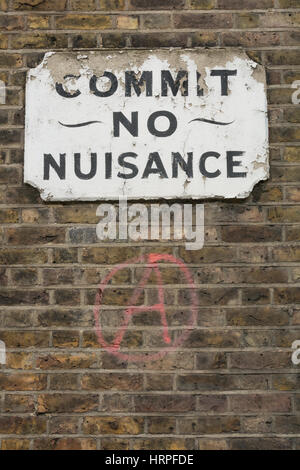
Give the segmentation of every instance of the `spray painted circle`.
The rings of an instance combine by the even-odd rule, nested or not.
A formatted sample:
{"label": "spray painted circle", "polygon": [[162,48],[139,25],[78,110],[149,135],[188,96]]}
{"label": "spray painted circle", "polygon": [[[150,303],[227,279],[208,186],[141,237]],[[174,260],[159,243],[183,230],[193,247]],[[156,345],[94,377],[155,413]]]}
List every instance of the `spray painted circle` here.
{"label": "spray painted circle", "polygon": [[[196,292],[196,288],[189,270],[185,264],[180,260],[168,254],[152,253],[148,255],[144,255],[116,266],[108,273],[99,286],[96,296],[94,309],[95,325],[96,332],[99,343],[105,350],[123,361],[132,362],[142,362],[160,359],[168,353],[176,351],[186,340],[195,326],[197,321],[197,309],[198,305]],[[107,342],[104,337],[101,325],[101,315],[103,294],[108,284],[114,276],[117,273],[131,264],[141,264],[145,264],[144,272],[138,285],[135,289],[129,301],[129,305],[125,308],[123,321],[115,335],[111,343]],[[169,334],[164,301],[164,288],[161,274],[158,262],[165,262],[173,264],[178,267],[186,281],[190,295],[190,299],[191,303],[189,311],[189,316],[184,329],[176,339],[172,342]],[[138,354],[132,354],[121,352],[121,344],[128,327],[132,315],[148,311],[157,311],[160,313],[164,343],[166,347],[155,353],[149,353],[145,352]],[[158,294],[158,303],[150,306],[140,305],[136,304],[153,270],[156,273]]]}

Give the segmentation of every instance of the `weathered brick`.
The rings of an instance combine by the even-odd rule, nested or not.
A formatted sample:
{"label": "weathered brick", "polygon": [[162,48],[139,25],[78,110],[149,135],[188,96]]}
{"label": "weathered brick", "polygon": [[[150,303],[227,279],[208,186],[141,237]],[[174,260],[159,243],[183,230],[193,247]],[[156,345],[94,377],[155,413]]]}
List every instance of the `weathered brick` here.
{"label": "weathered brick", "polygon": [[70,354],[66,353],[55,352],[55,353],[44,354],[37,357],[37,368],[42,369],[79,369],[94,368],[97,364],[98,359],[96,354],[92,353],[88,354],[79,352]]}
{"label": "weathered brick", "polygon": [[236,22],[237,28],[245,29],[256,28],[258,27],[259,23],[259,15],[255,13],[244,13],[237,15]]}
{"label": "weathered brick", "polygon": [[8,67],[17,68],[22,67],[23,63],[22,56],[19,54],[8,54],[10,53],[5,54],[0,53],[0,67]]}
{"label": "weathered brick", "polygon": [[66,394],[62,394],[56,393],[51,394],[47,394],[42,394],[38,396],[37,410],[39,414],[48,413],[66,413],[70,412],[75,413],[85,413],[91,411],[97,411],[99,399],[97,395],[81,394],[70,393]]}
{"label": "weathered brick", "polygon": [[0,209],[0,223],[3,224],[7,224],[18,223],[19,219],[19,211],[16,209]]}
{"label": "weathered brick", "polygon": [[88,417],[85,417],[83,421],[82,428],[84,434],[89,434],[93,435],[102,434],[102,435],[109,434],[115,435],[122,434],[138,435],[143,433],[144,425],[144,419],[139,417],[109,417],[92,416]]}
{"label": "weathered brick", "polygon": [[279,0],[279,8],[299,8],[299,4],[298,0]]}
{"label": "weathered brick", "polygon": [[96,7],[95,2],[95,0],[71,0],[70,3],[70,10],[73,11],[95,11]]}
{"label": "weathered brick", "polygon": [[24,19],[22,16],[10,15],[2,15],[4,16],[0,16],[0,26],[1,30],[12,31],[24,29]]}
{"label": "weathered brick", "polygon": [[264,243],[274,241],[281,241],[282,236],[280,227],[272,226],[271,225],[267,226],[262,225],[262,226],[257,225],[255,226],[225,226],[221,228],[221,232],[223,241],[233,243]]}
{"label": "weathered brick", "polygon": [[176,422],[175,418],[171,417],[163,417],[159,416],[161,417],[150,417],[147,419],[148,423],[148,432],[151,434],[171,434],[175,433],[176,426]]}
{"label": "weathered brick", "polygon": [[215,417],[204,417],[193,419],[192,418],[182,419],[179,420],[179,432],[182,434],[213,434],[230,433],[239,432],[241,426],[240,422],[240,418],[232,416],[225,417]]}
{"label": "weathered brick", "polygon": [[68,0],[13,0],[13,5],[12,5],[14,10],[33,10],[31,9],[42,11],[62,11],[66,9],[67,1]]}
{"label": "weathered brick", "polygon": [[147,13],[149,14],[141,16],[143,23],[143,28],[148,29],[166,29],[170,27],[171,17],[169,14],[163,14],[161,13],[155,14]]}
{"label": "weathered brick", "polygon": [[238,352],[230,353],[230,367],[234,369],[253,370],[264,370],[281,369],[286,367],[290,367],[291,359],[289,353],[283,352],[279,352],[275,351],[273,352],[251,352],[251,355],[247,352]]}
{"label": "weathered brick", "polygon": [[77,438],[68,437],[64,438],[40,438],[34,440],[34,450],[74,450],[72,451],[79,450],[96,450],[97,446],[96,441],[93,439]]}
{"label": "weathered brick", "polygon": [[20,34],[12,36],[12,47],[15,49],[21,49],[26,48],[24,49],[37,48],[64,48],[68,46],[68,38],[66,34],[48,34],[37,32],[39,33],[24,34]]}
{"label": "weathered brick", "polygon": [[77,391],[78,389],[79,380],[78,375],[80,374],[68,373],[64,373],[66,372],[59,374],[51,374],[50,377],[50,388],[51,390],[60,391],[64,390],[65,391]]}
{"label": "weathered brick", "polygon": [[161,10],[168,9],[179,9],[185,6],[185,0],[152,0],[150,4],[147,0],[130,0],[130,2],[131,8],[136,9],[148,10],[157,9]]}
{"label": "weathered brick", "polygon": [[17,331],[13,330],[13,331],[6,330],[1,333],[1,338],[5,343],[7,348],[19,348],[23,349],[28,348],[45,348],[49,346],[49,332],[33,331]]}
{"label": "weathered brick", "polygon": [[82,389],[95,391],[98,390],[122,390],[126,391],[143,390],[143,379],[142,375],[138,374],[128,374],[106,373],[98,374],[94,373],[92,374],[87,374],[83,375],[82,380]]}
{"label": "weathered brick", "polygon": [[47,263],[48,255],[46,250],[38,249],[2,249],[0,252],[0,264],[9,265],[35,264],[42,264]]}
{"label": "weathered brick", "polygon": [[33,417],[27,416],[29,417],[7,416],[0,416],[0,429],[3,434],[37,434],[42,433],[46,431],[46,420],[42,417]]}
{"label": "weathered brick", "polygon": [[132,247],[111,247],[108,249],[104,247],[93,247],[91,248],[84,248],[82,252],[82,259],[83,263],[92,264],[113,264],[117,262],[121,263],[138,256],[140,250]]}
{"label": "weathered brick", "polygon": [[202,412],[219,413],[223,413],[227,411],[228,407],[228,400],[226,396],[227,395],[213,395],[211,394],[209,395],[202,394],[198,396],[197,401],[197,410]]}
{"label": "weathered brick", "polygon": [[234,412],[245,413],[262,411],[266,413],[271,412],[289,412],[291,409],[291,398],[289,395],[275,394],[271,394],[239,395],[234,395],[230,397],[231,409]]}
{"label": "weathered brick", "polygon": [[49,295],[47,291],[43,290],[31,290],[33,291],[25,290],[13,290],[3,289],[0,293],[0,305],[8,305],[6,306],[15,305],[30,305],[34,304],[39,305],[47,305],[49,300]]}
{"label": "weathered brick", "polygon": [[237,10],[244,9],[251,10],[260,9],[262,10],[266,8],[273,8],[274,4],[273,0],[247,0],[243,2],[241,2],[238,0],[218,0],[218,8],[223,9],[232,9]]}
{"label": "weathered brick", "polygon": [[149,439],[137,439],[133,440],[132,445],[133,450],[149,450],[153,449],[162,450],[192,450],[194,447],[194,440],[186,438],[169,438],[163,437],[165,438],[159,437],[161,438]]}
{"label": "weathered brick", "polygon": [[249,32],[229,32],[222,34],[222,44],[225,46],[229,46],[234,47],[238,46],[249,47],[259,47],[276,45],[280,45],[280,34],[276,32],[263,32],[251,31]]}
{"label": "weathered brick", "polygon": [[78,418],[75,416],[59,416],[57,417],[55,416],[50,418],[49,423],[49,432],[52,434],[77,434],[78,426]]}
{"label": "weathered brick", "polygon": [[135,408],[136,412],[172,412],[180,412],[191,411],[195,410],[195,397],[187,395],[144,395],[146,396],[140,395],[134,397]]}
{"label": "weathered brick", "polygon": [[7,413],[11,412],[16,413],[30,413],[34,412],[34,400],[33,396],[29,395],[17,394],[18,395],[12,394],[7,394],[5,395],[4,406],[4,412]]}
{"label": "weathered brick", "polygon": [[53,339],[53,346],[59,348],[71,348],[78,347],[79,345],[79,333],[75,331],[54,331],[52,341]]}
{"label": "weathered brick", "polygon": [[134,29],[138,29],[139,25],[139,18],[138,16],[134,16],[125,15],[121,16],[118,16],[117,19],[117,28],[120,29],[130,30]]}
{"label": "weathered brick", "polygon": [[[281,50],[277,51],[271,51],[266,53],[266,58],[267,64],[272,65],[299,65],[300,63],[300,52],[296,50]],[[300,22],[300,14],[299,16],[299,24]]]}
{"label": "weathered brick", "polygon": [[289,321],[289,314],[288,309],[269,307],[248,307],[245,309],[240,309],[236,308],[228,310],[226,310],[226,316],[228,325],[233,326],[279,326],[288,325]]}
{"label": "weathered brick", "polygon": [[18,439],[12,438],[10,439],[2,439],[1,448],[1,450],[20,451],[18,450],[29,450],[30,448],[30,440],[28,439]]}
{"label": "weathered brick", "polygon": [[28,15],[27,18],[27,27],[30,29],[49,29],[50,27],[50,16],[40,15]]}
{"label": "weathered brick", "polygon": [[38,391],[45,390],[47,386],[47,374],[18,373],[4,373],[0,372],[0,385],[2,390],[13,391]]}
{"label": "weathered brick", "polygon": [[108,29],[112,28],[112,17],[108,15],[101,15],[97,14],[89,15],[67,14],[68,15],[56,16],[56,29],[65,29],[72,30],[76,29],[85,30],[97,30]]}
{"label": "weathered brick", "polygon": [[97,46],[97,34],[86,34],[82,33],[72,37],[72,44],[73,48],[96,48]]}
{"label": "weathered brick", "polygon": [[40,228],[32,227],[23,227],[19,228],[7,229],[7,236],[8,244],[17,245],[34,245],[63,243],[65,240],[65,228],[47,227]]}
{"label": "weathered brick", "polygon": [[186,47],[189,35],[185,33],[179,32],[163,32],[159,34],[155,33],[133,33],[129,34],[131,41],[133,47]]}
{"label": "weathered brick", "polygon": [[204,13],[206,14],[198,13],[184,13],[180,14],[174,14],[174,23],[176,28],[185,28],[189,29],[196,28],[219,29],[220,28],[224,29],[233,27],[233,18],[231,14],[224,13],[216,14]]}
{"label": "weathered brick", "polygon": [[229,445],[230,450],[269,450],[267,451],[274,450],[290,450],[292,447],[292,443],[291,439],[283,438],[282,439],[278,438],[267,438],[263,437],[255,438],[250,438],[236,438],[231,440]]}

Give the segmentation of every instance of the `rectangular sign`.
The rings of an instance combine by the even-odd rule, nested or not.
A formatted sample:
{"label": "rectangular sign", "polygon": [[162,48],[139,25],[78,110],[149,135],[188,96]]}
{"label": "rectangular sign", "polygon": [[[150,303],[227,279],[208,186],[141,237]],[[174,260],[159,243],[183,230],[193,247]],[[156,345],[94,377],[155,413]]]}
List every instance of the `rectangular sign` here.
{"label": "rectangular sign", "polygon": [[246,198],[258,181],[268,179],[268,131],[265,69],[240,50],[226,49],[205,50],[197,49],[141,50],[97,51],[85,53],[47,53],[39,66],[28,72],[26,92],[25,181],[39,189],[43,199],[60,201],[117,199],[122,195],[132,199],[181,198]]}

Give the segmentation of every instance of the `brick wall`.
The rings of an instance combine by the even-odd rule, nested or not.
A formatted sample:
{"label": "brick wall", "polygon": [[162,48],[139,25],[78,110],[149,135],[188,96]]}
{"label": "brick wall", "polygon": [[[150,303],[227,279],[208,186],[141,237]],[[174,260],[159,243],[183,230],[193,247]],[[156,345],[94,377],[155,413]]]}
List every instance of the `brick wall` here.
{"label": "brick wall", "polygon": [[[291,343],[300,339],[300,209],[300,107],[291,103],[292,83],[300,78],[300,0],[0,0],[0,77],[7,85],[7,103],[0,107],[0,338],[7,346],[7,364],[0,366],[0,436],[2,449],[300,449],[300,415],[299,368],[291,363]],[[270,128],[271,179],[257,185],[248,200],[205,203],[206,224],[205,246],[200,252],[185,251],[183,243],[98,243],[95,233],[97,203],[66,204],[42,202],[36,189],[23,184],[24,87],[26,71],[40,62],[45,51],[56,50],[167,46],[192,47],[242,46],[255,59],[267,67]],[[114,265],[150,252],[170,254],[184,261],[193,275],[199,302],[197,325],[187,340],[175,351],[155,360],[135,362],[119,359],[99,346],[94,329],[93,305],[98,284]],[[140,280],[143,269],[141,265],[130,265],[113,279],[104,294],[106,338],[112,338],[119,326],[123,306]],[[186,323],[189,308],[188,287],[171,262],[162,268],[170,335],[176,339]],[[135,316],[122,344],[124,351],[153,353],[163,346],[159,317],[147,313]],[[151,305],[157,289],[153,280],[146,287],[139,302]]]}

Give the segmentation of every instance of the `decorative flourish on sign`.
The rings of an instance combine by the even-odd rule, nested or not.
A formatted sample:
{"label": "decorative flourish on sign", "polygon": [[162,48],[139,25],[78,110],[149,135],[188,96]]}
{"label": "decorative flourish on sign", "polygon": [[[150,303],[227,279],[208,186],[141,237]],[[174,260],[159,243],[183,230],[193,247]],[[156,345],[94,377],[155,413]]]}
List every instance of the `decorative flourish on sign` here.
{"label": "decorative flourish on sign", "polygon": [[103,123],[100,121],[92,121],[86,122],[75,124],[65,124],[59,121],[59,124],[65,127],[72,128],[82,127],[97,123]]}
{"label": "decorative flourish on sign", "polygon": [[[185,264],[171,255],[165,254],[152,253],[116,266],[111,270],[99,286],[94,307],[95,327],[99,343],[106,351],[116,356],[121,360],[136,362],[142,362],[159,359],[169,352],[174,352],[179,348],[188,337],[195,326],[197,322],[197,309],[198,303],[195,285],[191,273]],[[139,264],[141,263],[146,264],[141,280],[129,300],[127,308],[125,308],[122,323],[111,342],[107,342],[104,338],[101,323],[101,318],[102,300],[104,292],[114,276],[130,264]],[[179,335],[172,341],[169,331],[165,306],[163,281],[158,263],[163,261],[172,264],[178,267],[186,283],[190,298],[190,309],[189,316]],[[159,351],[154,353],[150,353],[146,351],[139,354],[121,352],[121,344],[130,322],[132,316],[146,311],[153,312],[159,312],[161,320],[163,342],[167,345]],[[138,301],[153,271],[156,274],[158,294],[158,302],[150,306],[138,305]]]}
{"label": "decorative flourish on sign", "polygon": [[218,121],[210,120],[202,118],[198,118],[191,120],[189,123],[196,121],[202,122],[210,124],[225,126],[232,124],[234,121],[227,123],[220,122]]}

